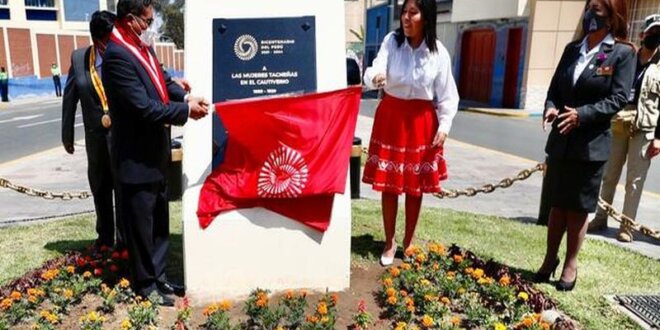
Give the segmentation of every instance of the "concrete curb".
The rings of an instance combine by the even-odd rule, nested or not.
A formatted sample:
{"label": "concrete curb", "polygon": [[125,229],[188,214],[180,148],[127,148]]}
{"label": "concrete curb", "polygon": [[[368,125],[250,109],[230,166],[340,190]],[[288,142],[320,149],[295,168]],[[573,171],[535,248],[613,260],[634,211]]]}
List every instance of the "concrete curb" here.
{"label": "concrete curb", "polygon": [[524,118],[540,116],[543,114],[541,113],[530,112],[520,109],[509,109],[487,108],[480,108],[469,107],[460,110],[464,111],[497,116],[505,117]]}

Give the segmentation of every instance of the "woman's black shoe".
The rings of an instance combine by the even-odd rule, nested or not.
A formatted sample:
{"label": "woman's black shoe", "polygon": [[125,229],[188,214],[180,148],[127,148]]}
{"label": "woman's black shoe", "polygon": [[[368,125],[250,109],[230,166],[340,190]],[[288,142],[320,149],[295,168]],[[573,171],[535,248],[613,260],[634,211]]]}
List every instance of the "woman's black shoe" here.
{"label": "woman's black shoe", "polygon": [[555,275],[556,270],[560,262],[559,258],[557,258],[551,272],[545,273],[538,272],[534,274],[533,281],[536,283],[548,283],[550,279],[550,277]]}
{"label": "woman's black shoe", "polygon": [[577,269],[576,271],[575,278],[573,281],[569,282],[568,282],[561,280],[556,284],[556,289],[559,291],[572,291],[574,288],[576,284],[577,278]]}

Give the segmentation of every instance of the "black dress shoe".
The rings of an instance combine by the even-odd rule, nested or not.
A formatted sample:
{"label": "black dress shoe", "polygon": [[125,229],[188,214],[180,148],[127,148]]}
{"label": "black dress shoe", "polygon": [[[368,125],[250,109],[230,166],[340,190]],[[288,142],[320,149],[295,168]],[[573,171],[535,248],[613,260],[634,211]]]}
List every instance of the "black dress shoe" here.
{"label": "black dress shoe", "polygon": [[557,292],[558,291],[572,291],[574,288],[576,284],[578,274],[576,269],[575,279],[574,280],[570,282],[564,281],[560,279],[556,285]]}
{"label": "black dress shoe", "polygon": [[145,299],[149,299],[154,303],[163,306],[171,307],[175,305],[175,299],[170,296],[162,292],[158,289],[153,286],[139,291],[137,293]]}
{"label": "black dress shoe", "polygon": [[551,272],[545,273],[538,272],[534,274],[533,281],[536,283],[548,283],[550,279],[550,277],[555,275],[556,270],[560,262],[559,258],[557,258],[555,262]]}
{"label": "black dress shoe", "polygon": [[181,297],[185,295],[185,287],[182,285],[175,284],[171,282],[167,281],[158,281],[157,284],[159,291],[165,294],[173,294]]}

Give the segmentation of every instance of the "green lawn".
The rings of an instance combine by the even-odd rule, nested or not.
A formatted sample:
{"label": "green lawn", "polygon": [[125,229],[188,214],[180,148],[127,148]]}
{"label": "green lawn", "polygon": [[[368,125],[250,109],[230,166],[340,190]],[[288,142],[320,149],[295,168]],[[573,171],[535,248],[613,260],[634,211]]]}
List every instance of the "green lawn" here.
{"label": "green lawn", "polygon": [[[579,277],[576,289],[569,293],[559,293],[550,285],[541,285],[542,289],[559,302],[559,308],[578,320],[587,329],[629,329],[637,327],[609,306],[603,295],[634,293],[649,293],[660,294],[660,262],[597,240],[588,240],[584,244],[580,259]],[[541,262],[545,247],[545,228],[503,219],[441,209],[425,208],[422,213],[417,234],[420,241],[435,240],[447,245],[454,243],[473,251],[485,259],[493,258],[529,278]],[[0,285],[5,285],[14,278],[40,265],[43,261],[60,255],[69,249],[77,249],[90,245],[95,235],[92,214],[53,222],[0,229]],[[361,200],[353,202],[353,237],[352,241],[353,263],[371,263],[376,261],[381,249],[383,237],[381,225],[379,202]],[[180,278],[182,266],[180,203],[172,203],[172,253],[170,274]],[[403,226],[400,221],[398,237],[402,237]]]}

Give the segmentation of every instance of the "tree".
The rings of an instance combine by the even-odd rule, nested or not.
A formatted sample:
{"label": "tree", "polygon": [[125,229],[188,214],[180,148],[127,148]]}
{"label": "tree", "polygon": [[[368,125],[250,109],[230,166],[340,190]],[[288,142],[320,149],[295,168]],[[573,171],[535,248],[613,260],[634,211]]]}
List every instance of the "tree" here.
{"label": "tree", "polygon": [[159,0],[154,2],[154,10],[160,14],[163,20],[163,24],[160,28],[160,32],[165,36],[172,40],[176,45],[177,48],[182,49],[184,46],[184,16],[185,0]]}

